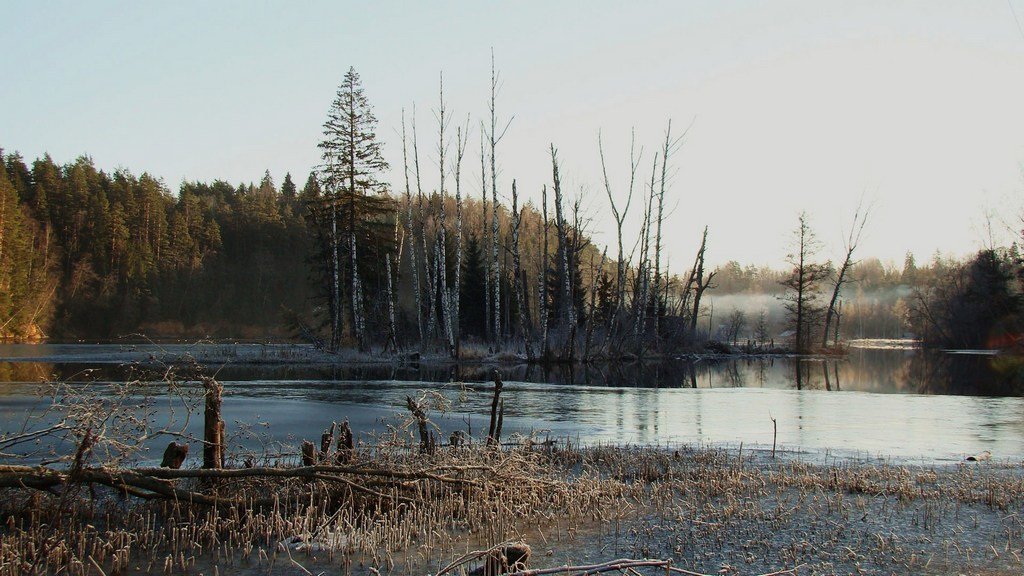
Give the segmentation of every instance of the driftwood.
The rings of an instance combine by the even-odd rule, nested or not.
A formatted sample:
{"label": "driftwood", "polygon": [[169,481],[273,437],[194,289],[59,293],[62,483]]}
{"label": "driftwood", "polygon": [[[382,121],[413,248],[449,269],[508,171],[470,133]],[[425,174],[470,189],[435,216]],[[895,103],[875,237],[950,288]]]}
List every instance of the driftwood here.
{"label": "driftwood", "polygon": [[[611,572],[618,572],[624,574],[640,574],[636,569],[645,568],[659,568],[658,573],[671,574],[681,574],[685,576],[712,576],[704,573],[690,571],[672,566],[672,560],[644,559],[618,559],[602,563],[586,565],[568,565],[552,568],[525,570],[505,573],[505,576],[538,576],[552,574],[571,576],[580,576]],[[760,575],[761,576],[780,576],[797,574],[799,566],[791,569],[785,569]]]}
{"label": "driftwood", "polygon": [[[427,481],[466,486],[479,486],[478,481],[426,470],[410,471],[351,466],[307,466],[296,468],[269,468],[261,467],[226,469],[205,469],[142,468],[128,469],[100,467],[63,470],[41,467],[14,465],[0,465],[0,488],[26,488],[53,492],[65,486],[77,483],[105,485],[129,495],[146,499],[166,499],[197,504],[213,505],[257,506],[270,504],[271,500],[232,499],[181,489],[175,486],[174,481],[187,478],[208,479],[276,478],[317,480],[345,485],[354,491],[377,498],[412,503],[414,499],[391,492],[375,490],[351,478],[372,478],[390,483],[396,487],[410,482]],[[491,467],[465,467],[464,471],[495,472]]]}
{"label": "driftwood", "polygon": [[[459,568],[471,563],[484,559],[484,566],[468,573],[477,576],[496,576],[500,574],[507,576],[539,576],[553,574],[572,576],[582,576],[610,572],[617,572],[636,576],[640,574],[639,569],[646,569],[658,568],[658,573],[669,574],[681,574],[685,576],[712,576],[672,566],[672,560],[650,559],[630,559],[626,558],[585,565],[566,565],[548,568],[528,569],[527,564],[532,552],[530,546],[523,542],[503,542],[485,550],[469,552],[440,569],[435,576],[442,576],[453,573]],[[801,566],[767,573],[759,576],[774,576],[795,575]]]}
{"label": "driftwood", "polygon": [[458,568],[470,563],[484,559],[484,564],[479,568],[468,573],[472,576],[496,576],[514,571],[526,569],[533,549],[523,541],[512,541],[498,544],[488,549],[470,552],[462,556],[440,569],[435,576],[441,576],[452,573]]}

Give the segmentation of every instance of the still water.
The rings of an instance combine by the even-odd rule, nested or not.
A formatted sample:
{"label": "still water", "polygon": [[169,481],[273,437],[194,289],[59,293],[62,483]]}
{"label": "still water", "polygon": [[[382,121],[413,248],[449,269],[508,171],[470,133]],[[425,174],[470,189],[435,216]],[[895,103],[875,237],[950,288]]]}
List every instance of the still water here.
{"label": "still water", "polygon": [[[843,359],[796,360],[792,359],[677,360],[646,364],[562,367],[550,370],[524,366],[498,366],[505,383],[505,436],[515,433],[593,442],[660,444],[675,443],[770,449],[775,435],[779,447],[814,458],[851,457],[950,462],[988,450],[996,460],[1024,459],[1024,400],[1021,396],[1019,361],[1002,357],[934,354],[908,349],[854,349]],[[331,422],[348,419],[365,442],[372,442],[370,435],[406,425],[405,397],[437,392],[451,404],[445,413],[432,412],[443,439],[455,428],[480,436],[487,423],[493,366],[401,366],[362,364],[345,366],[287,362],[261,365],[226,361],[208,368],[224,386],[224,419],[240,450],[316,439]],[[93,393],[141,374],[124,362],[126,347],[115,345],[30,346],[0,344],[0,434],[43,424],[30,418],[47,407],[48,399],[39,396],[42,379],[59,379]],[[189,422],[182,420],[182,409],[156,383],[136,399],[138,403],[151,402],[151,418],[159,426],[175,418],[187,433],[200,434],[201,408]],[[145,347],[131,347],[130,352],[145,359],[150,353]],[[152,442],[152,453],[158,454],[168,439]]]}

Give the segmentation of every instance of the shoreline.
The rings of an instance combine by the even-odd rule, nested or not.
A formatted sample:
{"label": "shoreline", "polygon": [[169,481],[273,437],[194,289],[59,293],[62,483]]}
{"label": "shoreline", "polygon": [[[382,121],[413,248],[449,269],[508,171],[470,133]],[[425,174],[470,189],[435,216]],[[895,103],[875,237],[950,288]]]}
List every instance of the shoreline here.
{"label": "shoreline", "polygon": [[[845,352],[833,353],[798,354],[779,348],[758,352],[738,350],[731,352],[704,351],[667,354],[627,355],[616,357],[599,356],[584,360],[531,360],[523,353],[512,351],[487,352],[480,349],[467,350],[462,358],[454,359],[444,354],[411,352],[379,354],[348,349],[332,352],[319,349],[310,344],[292,343],[200,343],[49,343],[9,344],[20,347],[48,346],[53,350],[45,355],[0,355],[0,362],[84,363],[108,364],[125,363],[178,365],[194,363],[206,364],[265,365],[376,365],[485,366],[489,365],[504,366],[534,365],[539,366],[620,364],[624,365],[674,361],[693,362],[762,358],[838,359],[846,356]],[[99,349],[93,353],[83,350],[91,347]]]}
{"label": "shoreline", "polygon": [[[80,492],[82,509],[72,500],[60,529],[45,531],[47,541],[95,542],[99,551],[105,542],[122,542],[123,556],[96,556],[94,561],[108,569],[133,566],[142,573],[161,573],[169,564],[184,572],[247,575],[265,574],[276,563],[286,571],[299,569],[350,574],[430,574],[467,553],[514,540],[532,548],[529,569],[603,562],[622,557],[671,560],[671,565],[700,574],[830,573],[1017,574],[1022,566],[1024,524],[1014,511],[1024,502],[1024,465],[993,460],[952,466],[910,466],[888,462],[815,464],[801,460],[705,447],[574,446],[562,447],[512,446],[498,452],[478,444],[466,449],[438,448],[437,455],[418,455],[412,446],[393,446],[385,455],[356,457],[356,468],[380,466],[416,476],[432,470],[464,469],[476,485],[470,498],[452,509],[451,488],[440,482],[428,491],[398,492],[416,499],[415,512],[379,504],[365,512],[373,522],[360,524],[359,505],[332,514],[329,508],[281,505],[269,518],[261,512],[236,519],[228,506],[219,515],[200,505],[183,504],[173,517],[184,515],[195,529],[165,529],[160,503],[134,500],[113,507],[127,516],[115,530],[102,528],[119,517],[86,515],[88,495]],[[176,486],[213,492],[227,499],[254,489],[266,495],[283,491],[314,502],[332,492],[330,484],[281,480],[207,487],[174,479]],[[11,524],[0,529],[11,544],[1,551],[8,567],[18,572],[20,550],[43,535],[25,522],[22,510]],[[6,507],[21,489],[0,490],[0,505]],[[232,533],[220,535],[219,516],[231,519]],[[63,565],[75,567],[73,545]],[[61,566],[61,558],[53,557],[51,568]],[[99,509],[106,506],[100,489]],[[357,474],[349,481],[364,482]]]}

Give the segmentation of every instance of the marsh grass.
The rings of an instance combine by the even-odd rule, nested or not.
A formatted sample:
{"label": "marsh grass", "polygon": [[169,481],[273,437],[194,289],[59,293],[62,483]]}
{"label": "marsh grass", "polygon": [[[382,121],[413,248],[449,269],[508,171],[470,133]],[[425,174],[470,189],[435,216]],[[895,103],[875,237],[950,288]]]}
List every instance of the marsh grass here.
{"label": "marsh grass", "polygon": [[[944,573],[959,570],[997,574],[1021,571],[1023,476],[1020,464],[994,463],[938,467],[856,464],[816,465],[789,459],[772,460],[725,450],[615,446],[538,446],[525,443],[501,451],[477,445],[422,454],[409,445],[385,444],[361,448],[353,465],[379,474],[342,474],[350,483],[308,478],[181,479],[178,487],[210,493],[239,505],[203,506],[164,500],[141,500],[110,489],[71,484],[57,493],[15,488],[0,491],[0,513],[4,519],[0,549],[0,576],[23,574],[229,573],[264,574],[328,570],[333,573],[432,573],[466,553],[515,539],[527,540],[536,551],[533,566],[605,560],[625,553],[636,558],[673,559],[673,567],[694,573],[755,574],[800,568],[799,573]],[[454,572],[468,574],[483,564],[469,562]],[[643,574],[644,565],[629,568]],[[296,463],[277,462],[283,469]]]}

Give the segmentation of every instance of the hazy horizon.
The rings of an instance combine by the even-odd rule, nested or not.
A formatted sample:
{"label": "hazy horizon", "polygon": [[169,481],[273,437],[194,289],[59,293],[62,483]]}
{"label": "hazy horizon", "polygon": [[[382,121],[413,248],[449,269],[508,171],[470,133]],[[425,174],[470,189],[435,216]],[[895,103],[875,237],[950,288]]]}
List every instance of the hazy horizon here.
{"label": "hazy horizon", "polygon": [[[287,171],[300,187],[318,160],[322,124],[340,78],[351,65],[359,72],[376,115],[392,182],[401,190],[401,113],[417,107],[424,188],[434,188],[438,78],[444,72],[446,102],[454,124],[470,116],[471,135],[463,182],[471,195],[479,195],[478,125],[487,112],[492,47],[503,84],[498,100],[498,117],[515,119],[499,147],[500,189],[507,193],[514,177],[522,194],[535,200],[550,178],[549,143],[559,148],[565,184],[586,195],[593,237],[602,245],[613,240],[598,158],[597,133],[602,130],[611,181],[620,201],[624,199],[631,127],[645,153],[637,178],[645,180],[669,118],[678,133],[692,123],[685,144],[673,158],[676,174],[669,197],[680,204],[668,219],[666,241],[674,270],[690,264],[704,224],[711,226],[708,261],[780,266],[799,210],[806,209],[825,248],[821,258],[837,257],[841,231],[862,196],[875,205],[860,255],[898,264],[909,250],[923,263],[937,251],[962,257],[987,242],[986,212],[999,242],[1007,240],[1020,208],[1024,144],[1024,34],[1018,22],[1024,2],[1012,2],[940,3],[711,2],[653,3],[624,10],[589,2],[587,8],[531,2],[490,6],[456,2],[427,6],[320,4],[181,3],[173,5],[21,3],[8,6],[0,46],[14,63],[0,89],[0,146],[31,159],[48,152],[62,164],[88,153],[103,170],[123,167],[160,176],[175,193],[182,180],[256,182],[268,168],[279,186]],[[637,204],[631,209],[632,231],[640,227]]]}

